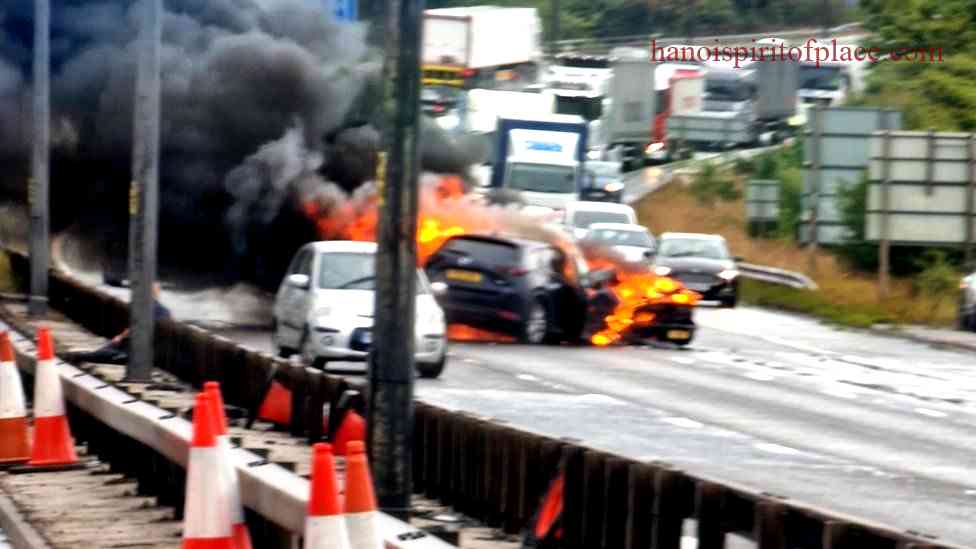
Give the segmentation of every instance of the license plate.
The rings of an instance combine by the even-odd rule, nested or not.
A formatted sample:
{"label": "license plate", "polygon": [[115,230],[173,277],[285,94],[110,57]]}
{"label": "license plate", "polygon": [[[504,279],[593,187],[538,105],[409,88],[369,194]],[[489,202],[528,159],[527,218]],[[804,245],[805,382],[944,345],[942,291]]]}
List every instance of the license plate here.
{"label": "license plate", "polygon": [[484,277],[481,273],[469,271],[451,269],[446,272],[446,276],[448,279],[472,283],[480,283]]}
{"label": "license plate", "polygon": [[668,339],[681,340],[685,340],[690,339],[691,335],[689,331],[683,330],[670,330],[666,333]]}

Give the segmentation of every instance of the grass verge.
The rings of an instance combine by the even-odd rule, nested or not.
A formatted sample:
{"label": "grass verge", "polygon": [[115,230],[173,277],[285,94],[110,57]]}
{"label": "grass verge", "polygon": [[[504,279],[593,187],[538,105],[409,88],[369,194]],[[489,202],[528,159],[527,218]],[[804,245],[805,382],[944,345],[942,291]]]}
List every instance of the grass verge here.
{"label": "grass verge", "polygon": [[9,259],[5,252],[0,251],[0,292],[12,292],[16,290],[16,286]]}
{"label": "grass verge", "polygon": [[[801,272],[813,278],[821,288],[817,291],[797,290],[743,279],[742,297],[745,302],[814,316],[846,326],[868,327],[875,323],[922,324],[940,326],[954,326],[956,313],[956,294],[949,292],[936,296],[920,294],[911,279],[892,279],[888,298],[881,301],[875,277],[870,274],[854,272],[828,251],[820,250],[813,256],[790,239],[782,238],[767,239],[753,238],[748,235],[744,204],[741,199],[704,205],[695,198],[689,187],[679,180],[659,191],[649,195],[635,205],[640,221],[656,235],[666,231],[715,233],[725,236],[734,255],[743,256],[747,262]],[[741,178],[736,183],[742,191]]]}

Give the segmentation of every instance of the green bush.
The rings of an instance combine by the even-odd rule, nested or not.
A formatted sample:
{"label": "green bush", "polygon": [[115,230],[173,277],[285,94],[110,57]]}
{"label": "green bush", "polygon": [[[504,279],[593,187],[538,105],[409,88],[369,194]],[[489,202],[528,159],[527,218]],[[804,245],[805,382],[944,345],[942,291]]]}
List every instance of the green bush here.
{"label": "green bush", "polygon": [[690,188],[692,194],[700,204],[708,206],[714,204],[716,199],[729,202],[741,199],[741,193],[735,184],[735,180],[731,173],[721,169],[711,162],[703,162],[697,175],[692,182]]}

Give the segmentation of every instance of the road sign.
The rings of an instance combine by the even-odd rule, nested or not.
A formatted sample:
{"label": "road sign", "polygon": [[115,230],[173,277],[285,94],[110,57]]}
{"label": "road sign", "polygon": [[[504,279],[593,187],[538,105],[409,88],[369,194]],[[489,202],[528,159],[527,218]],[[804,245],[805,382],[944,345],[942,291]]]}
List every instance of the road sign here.
{"label": "road sign", "polygon": [[333,4],[334,13],[337,20],[350,22],[358,20],[358,0],[332,0]]}

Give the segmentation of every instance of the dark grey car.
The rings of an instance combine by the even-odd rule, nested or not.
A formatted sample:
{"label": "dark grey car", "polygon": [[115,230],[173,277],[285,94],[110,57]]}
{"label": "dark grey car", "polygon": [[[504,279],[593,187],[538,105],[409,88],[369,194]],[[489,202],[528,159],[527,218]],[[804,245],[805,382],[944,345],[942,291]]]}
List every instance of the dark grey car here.
{"label": "dark grey car", "polygon": [[524,239],[492,236],[463,235],[448,239],[428,261],[425,270],[432,283],[444,283],[447,289],[436,297],[444,310],[448,324],[462,324],[512,335],[522,342],[536,344],[545,341],[578,341],[582,332],[586,313],[586,298],[577,264],[559,249],[548,243]]}
{"label": "dark grey car", "polygon": [[738,280],[737,259],[730,255],[725,239],[718,235],[691,233],[664,233],[659,237],[658,246],[653,261],[657,274],[677,279],[690,289],[702,294],[704,300],[716,300],[726,307],[733,307],[737,304],[738,294]]}

